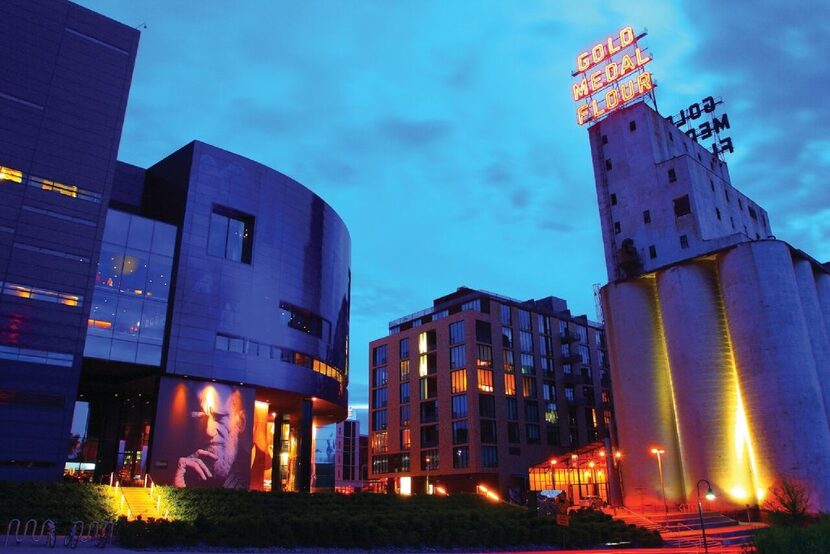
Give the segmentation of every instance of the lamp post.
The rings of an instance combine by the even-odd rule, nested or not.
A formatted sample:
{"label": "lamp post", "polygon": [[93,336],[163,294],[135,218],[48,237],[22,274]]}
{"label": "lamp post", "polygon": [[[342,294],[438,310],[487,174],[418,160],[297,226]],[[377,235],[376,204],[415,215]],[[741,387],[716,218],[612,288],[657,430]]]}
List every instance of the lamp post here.
{"label": "lamp post", "polygon": [[705,479],[700,479],[696,486],[697,497],[698,501],[699,515],[705,553],[708,553],[708,546],[705,532],[705,528],[700,490],[700,484],[705,483],[708,491],[705,494],[705,498],[710,501],[716,498],[710,483]]}
{"label": "lamp post", "polygon": [[430,494],[429,481],[429,473],[431,461],[431,459],[428,455],[425,460],[426,462],[426,494]]}
{"label": "lamp post", "polygon": [[662,455],[666,452],[662,449],[656,448],[652,448],[651,453],[657,455],[658,469],[660,482],[661,486],[661,490],[665,513],[668,514],[668,509],[665,491],[662,464]]}

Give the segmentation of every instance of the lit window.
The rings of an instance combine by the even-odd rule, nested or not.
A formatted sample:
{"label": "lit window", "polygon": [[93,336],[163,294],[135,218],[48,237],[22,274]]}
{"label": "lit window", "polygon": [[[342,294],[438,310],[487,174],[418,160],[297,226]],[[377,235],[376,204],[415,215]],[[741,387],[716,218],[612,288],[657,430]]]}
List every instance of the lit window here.
{"label": "lit window", "polygon": [[515,375],[513,374],[505,374],[504,379],[505,395],[512,396],[516,394],[516,390]]}
{"label": "lit window", "polygon": [[218,257],[250,264],[252,256],[253,228],[254,217],[219,206],[215,206],[210,217],[208,240],[208,254]]}
{"label": "lit window", "polygon": [[18,183],[22,183],[23,177],[22,171],[9,168],[4,166],[0,166],[0,181],[6,180]]}
{"label": "lit window", "polygon": [[480,391],[487,392],[493,392],[493,373],[491,370],[483,369],[478,369],[478,387]]}
{"label": "lit window", "polygon": [[523,377],[522,380],[523,393],[523,397],[528,398],[534,398],[537,396],[536,381],[535,377]]}
{"label": "lit window", "polygon": [[462,369],[461,370],[451,371],[451,393],[457,393],[466,392],[467,388],[467,377],[466,370]]}

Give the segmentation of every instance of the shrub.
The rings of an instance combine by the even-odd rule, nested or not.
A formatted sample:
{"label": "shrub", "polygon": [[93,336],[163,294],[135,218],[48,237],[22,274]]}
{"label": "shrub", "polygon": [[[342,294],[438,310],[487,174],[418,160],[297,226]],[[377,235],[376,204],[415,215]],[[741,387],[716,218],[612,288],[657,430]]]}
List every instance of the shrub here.
{"label": "shrub", "polygon": [[805,525],[809,520],[808,510],[810,505],[810,495],[806,488],[795,480],[784,479],[776,486],[771,489],[771,495],[764,504],[764,508],[768,513],[772,524],[778,526]]}

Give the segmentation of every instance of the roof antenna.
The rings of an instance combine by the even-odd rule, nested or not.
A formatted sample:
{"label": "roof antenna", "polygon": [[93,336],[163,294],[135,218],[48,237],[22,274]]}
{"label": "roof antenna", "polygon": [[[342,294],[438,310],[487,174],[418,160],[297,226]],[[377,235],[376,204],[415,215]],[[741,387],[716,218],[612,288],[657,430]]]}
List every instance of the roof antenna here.
{"label": "roof antenna", "polygon": [[143,30],[142,29],[146,30],[148,27],[146,23],[142,23],[135,27],[135,28],[139,30]]}

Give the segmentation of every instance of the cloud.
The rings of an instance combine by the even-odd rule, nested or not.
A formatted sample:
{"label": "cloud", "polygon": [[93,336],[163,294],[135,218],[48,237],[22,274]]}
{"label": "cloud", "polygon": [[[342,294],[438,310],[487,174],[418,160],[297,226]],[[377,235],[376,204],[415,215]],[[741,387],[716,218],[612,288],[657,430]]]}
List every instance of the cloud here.
{"label": "cloud", "polygon": [[418,121],[401,118],[391,117],[379,121],[378,128],[383,135],[403,146],[410,147],[423,147],[431,145],[446,137],[450,132],[450,125],[445,121],[434,120]]}

